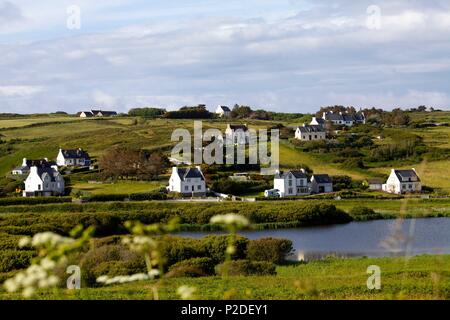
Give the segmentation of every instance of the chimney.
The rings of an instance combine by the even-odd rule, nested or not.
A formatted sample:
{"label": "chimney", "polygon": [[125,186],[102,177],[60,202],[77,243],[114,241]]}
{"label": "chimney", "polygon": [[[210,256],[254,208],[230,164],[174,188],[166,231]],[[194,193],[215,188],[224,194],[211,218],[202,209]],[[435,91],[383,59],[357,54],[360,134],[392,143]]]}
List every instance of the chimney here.
{"label": "chimney", "polygon": [[322,117],[325,121],[326,119],[326,112],[323,112],[323,115]]}
{"label": "chimney", "polygon": [[306,172],[304,168],[302,168],[299,170],[303,173],[307,173]]}
{"label": "chimney", "polygon": [[24,167],[27,166],[27,160],[28,159],[24,158],[23,159],[22,167],[23,165]]}
{"label": "chimney", "polygon": [[34,174],[33,173],[37,174],[38,168],[37,166],[32,166],[30,169],[30,174]]}

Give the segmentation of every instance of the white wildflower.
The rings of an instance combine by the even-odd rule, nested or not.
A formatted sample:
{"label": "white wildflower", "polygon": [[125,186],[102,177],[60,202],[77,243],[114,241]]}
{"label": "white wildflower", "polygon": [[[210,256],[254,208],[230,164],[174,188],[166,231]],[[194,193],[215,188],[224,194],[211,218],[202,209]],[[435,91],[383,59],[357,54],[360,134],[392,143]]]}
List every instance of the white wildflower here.
{"label": "white wildflower", "polygon": [[177,294],[180,295],[181,299],[186,300],[188,300],[193,299],[196,288],[194,287],[190,287],[185,285],[183,286],[182,286],[177,289]]}
{"label": "white wildflower", "polygon": [[34,295],[35,291],[36,290],[32,287],[28,287],[24,289],[22,293],[25,298],[30,298]]}
{"label": "white wildflower", "polygon": [[19,289],[19,285],[16,283],[15,279],[9,279],[4,282],[4,286],[6,290],[6,291],[11,292],[15,292]]}
{"label": "white wildflower", "polygon": [[29,246],[31,243],[31,239],[28,237],[24,237],[20,239],[18,245],[21,248]]}

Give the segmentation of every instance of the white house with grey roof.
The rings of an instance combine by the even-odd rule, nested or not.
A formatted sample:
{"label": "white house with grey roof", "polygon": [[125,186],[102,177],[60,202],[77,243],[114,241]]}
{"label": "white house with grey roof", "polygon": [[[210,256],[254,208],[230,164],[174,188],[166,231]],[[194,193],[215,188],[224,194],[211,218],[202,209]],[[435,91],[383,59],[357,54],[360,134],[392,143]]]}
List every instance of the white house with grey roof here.
{"label": "white house with grey roof", "polygon": [[25,158],[23,158],[22,164],[19,166],[14,168],[11,173],[13,175],[25,175],[29,173],[32,166],[47,166],[56,165],[56,163],[54,162],[49,161],[48,158],[41,159],[37,160],[33,160]]}
{"label": "white house with grey roof", "polygon": [[59,149],[59,151],[56,164],[59,166],[89,166],[91,163],[91,159],[88,153],[82,149],[80,148],[78,149]]}
{"label": "white house with grey roof", "polygon": [[392,169],[390,175],[387,180],[385,185],[383,183],[382,190],[389,193],[399,194],[408,193],[421,192],[422,188],[421,181],[414,168],[409,170],[400,170]]}
{"label": "white house with grey roof", "polygon": [[280,197],[298,196],[305,195],[309,195],[311,192],[310,186],[308,182],[308,178],[304,170],[297,170],[283,172],[281,171],[277,171],[274,177],[274,189],[277,190]]}
{"label": "white house with grey roof", "polygon": [[311,187],[312,193],[318,194],[323,193],[329,193],[333,192],[333,183],[331,177],[327,174],[313,174],[311,178]]}
{"label": "white house with grey roof", "polygon": [[303,124],[303,126],[298,126],[295,132],[295,138],[302,141],[308,141],[325,140],[326,138],[326,132],[323,126],[319,125],[313,125]]}
{"label": "white house with grey roof", "polygon": [[250,133],[246,124],[240,125],[242,124],[228,124],[226,129],[225,132],[225,138],[227,143],[231,142],[234,144],[248,144],[250,140]]}
{"label": "white house with grey roof", "polygon": [[330,111],[328,112],[324,112],[322,117],[325,121],[329,121],[336,125],[339,125],[352,126],[355,124],[364,124],[366,123],[366,119],[364,114],[361,110],[355,113],[337,112]]}
{"label": "white house with grey roof", "polygon": [[189,195],[197,197],[206,195],[206,181],[204,176],[199,166],[192,168],[184,168],[172,167],[172,173],[169,180],[169,185],[166,189],[170,192],[176,192],[185,195]]}
{"label": "white house with grey roof", "polygon": [[215,112],[219,117],[224,117],[226,118],[231,116],[231,111],[229,107],[225,106],[218,106]]}
{"label": "white house with grey roof", "polygon": [[23,197],[48,196],[55,196],[64,194],[65,184],[63,176],[59,173],[57,165],[43,165],[41,166],[31,166],[29,174],[25,182],[25,189],[23,192]]}

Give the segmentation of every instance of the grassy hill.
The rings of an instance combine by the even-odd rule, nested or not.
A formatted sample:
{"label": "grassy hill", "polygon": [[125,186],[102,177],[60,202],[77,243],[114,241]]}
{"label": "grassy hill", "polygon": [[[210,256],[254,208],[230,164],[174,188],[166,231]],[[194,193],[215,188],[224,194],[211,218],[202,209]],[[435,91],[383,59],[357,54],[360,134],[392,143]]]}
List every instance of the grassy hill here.
{"label": "grassy hill", "polygon": [[[129,117],[121,117],[105,119],[81,119],[69,116],[53,115],[51,116],[39,116],[0,118],[0,139],[5,142],[0,145],[0,176],[5,176],[14,167],[21,163],[22,158],[36,158],[47,157],[54,160],[59,148],[85,148],[95,159],[111,147],[125,145],[152,150],[161,149],[168,153],[173,144],[170,140],[172,132],[175,128],[187,128],[193,131],[193,120],[175,120],[165,119],[147,120]],[[280,146],[280,164],[282,168],[291,168],[306,165],[318,173],[327,173],[333,175],[346,175],[358,180],[371,177],[386,177],[392,167],[418,169],[425,185],[450,193],[450,179],[443,178],[450,176],[450,159],[435,158],[432,153],[425,154],[419,161],[415,158],[369,163],[365,169],[345,167],[335,159],[333,152],[325,153],[304,152],[286,140],[282,140]],[[385,139],[377,141],[373,133],[367,134],[378,144],[395,144],[395,138],[406,134],[419,136],[426,147],[448,151],[450,147],[450,127],[436,127],[418,128],[412,127],[384,129]],[[410,113],[412,123],[434,122],[439,123],[450,123],[450,112]],[[247,123],[250,127],[259,128],[270,127],[276,124],[293,125],[293,122],[248,120],[236,121],[232,122]],[[225,129],[227,120],[208,120],[203,122],[203,129],[214,128]],[[363,148],[361,153],[367,153]]]}

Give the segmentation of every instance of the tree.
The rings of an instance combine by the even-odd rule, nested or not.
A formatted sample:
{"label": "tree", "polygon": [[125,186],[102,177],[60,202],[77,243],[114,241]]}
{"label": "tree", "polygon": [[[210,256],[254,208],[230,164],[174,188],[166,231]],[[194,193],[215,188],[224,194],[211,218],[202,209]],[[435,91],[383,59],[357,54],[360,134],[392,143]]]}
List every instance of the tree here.
{"label": "tree", "polygon": [[146,107],[144,108],[133,108],[129,110],[128,115],[131,116],[137,116],[147,118],[155,118],[163,115],[167,112],[166,111],[165,109],[159,108]]}
{"label": "tree", "polygon": [[231,112],[231,117],[236,119],[240,119],[249,118],[253,111],[249,106],[240,106],[236,104],[233,108]]}
{"label": "tree", "polygon": [[156,152],[151,154],[143,150],[135,149],[127,147],[118,147],[108,150],[99,160],[99,164],[102,174],[106,178],[114,178],[112,179],[134,177],[138,179],[147,180],[157,178],[169,165],[167,158],[161,154]]}

